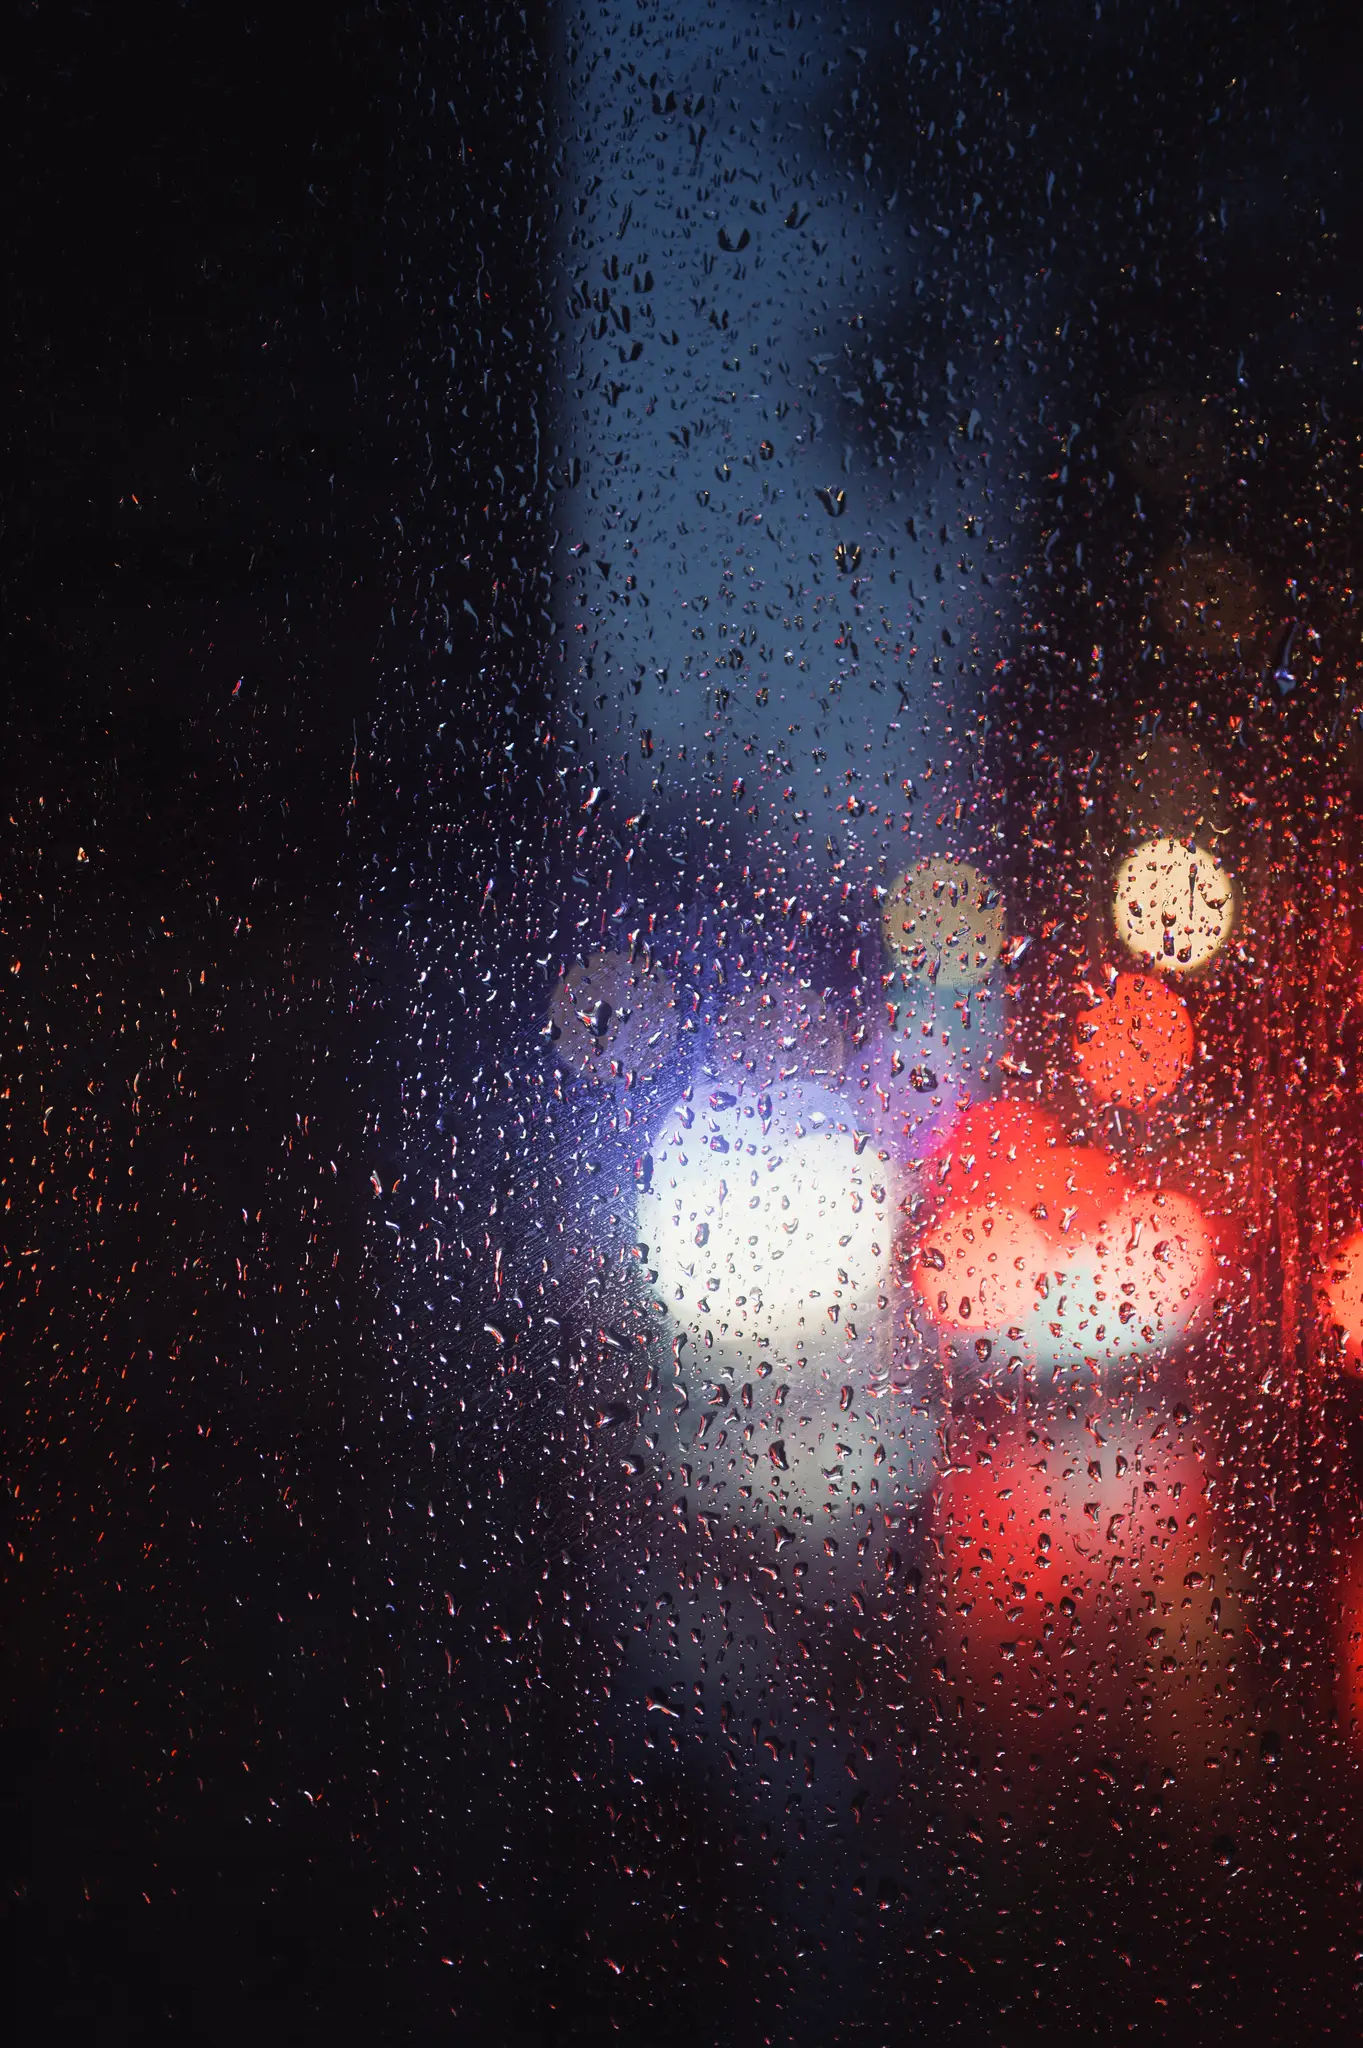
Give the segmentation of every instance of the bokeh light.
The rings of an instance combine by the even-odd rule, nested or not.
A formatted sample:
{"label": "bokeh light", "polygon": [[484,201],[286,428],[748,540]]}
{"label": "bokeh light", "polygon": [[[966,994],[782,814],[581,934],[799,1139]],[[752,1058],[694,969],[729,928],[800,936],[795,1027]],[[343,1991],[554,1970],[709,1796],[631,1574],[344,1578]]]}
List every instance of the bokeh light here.
{"label": "bokeh light", "polygon": [[1011,1208],[951,1208],[923,1239],[912,1271],[913,1285],[940,1328],[985,1332],[1022,1321],[1036,1306],[1049,1252],[1048,1240],[1032,1218]]}
{"label": "bokeh light", "polygon": [[[1218,1641],[1237,1588],[1219,1549],[1203,1464],[1194,1445],[1156,1410],[1142,1418],[1060,1419],[1042,1439],[1018,1427],[973,1435],[974,1461],[965,1445],[957,1463],[942,1475],[933,1503],[949,1673],[999,1738],[1036,1747],[1036,1717],[1056,1713],[1074,1727],[1132,1716],[1145,1738],[1194,1740],[1200,1719],[1187,1711],[1199,1695],[1223,1697],[1235,1646]],[[1218,1729],[1209,1723],[1204,1740],[1214,1746]],[[1095,1657],[1100,1642],[1114,1654]]]}
{"label": "bokeh light", "polygon": [[1194,1033],[1186,1002],[1154,974],[1117,974],[1113,988],[1080,1016],[1074,1046],[1077,1070],[1092,1096],[1099,1102],[1143,1109],[1164,1100],[1176,1090],[1195,1057]]}
{"label": "bokeh light", "polygon": [[1091,1241],[1062,1250],[1051,1266],[1049,1298],[1041,1305],[1023,1336],[1039,1361],[1056,1365],[1091,1359],[1095,1364],[1110,1365],[1170,1349],[1187,1334],[1198,1312],[1208,1302],[1215,1250],[1207,1222],[1190,1198],[1172,1191],[1130,1194],[1099,1226]]}
{"label": "bokeh light", "polygon": [[1261,632],[1258,594],[1253,569],[1233,553],[1219,546],[1190,547],[1165,559],[1157,575],[1157,603],[1161,624],[1170,638],[1200,655],[1226,657],[1246,650]]}
{"label": "bokeh light", "polygon": [[936,1163],[942,1201],[935,1219],[913,1234],[907,1270],[917,1300],[942,1337],[984,1337],[1030,1364],[1111,1366],[1167,1350],[1185,1338],[1208,1299],[1216,1252],[1210,1228],[1195,1202],[1177,1190],[1133,1188],[1116,1160],[1097,1146],[1064,1143],[1057,1120],[1020,1103],[978,1103],[964,1114]]}
{"label": "bokeh light", "polygon": [[701,1074],[692,1092],[665,1117],[653,1149],[651,1181],[638,1196],[637,1222],[674,1320],[718,1365],[787,1361],[858,1361],[870,1342],[888,1268],[895,1194],[890,1164],[868,1149],[840,1098],[816,1085],[796,1082],[768,1088]]}
{"label": "bokeh light", "polygon": [[1326,1269],[1325,1295],[1328,1314],[1332,1324],[1342,1333],[1344,1360],[1354,1373],[1363,1373],[1363,1233],[1354,1233],[1343,1240],[1330,1252]]}
{"label": "bokeh light", "polygon": [[951,1204],[977,1204],[1027,1213],[1052,1236],[1075,1240],[1090,1236],[1120,1198],[1125,1186],[1115,1162],[1098,1147],[1065,1145],[1058,1119],[1024,1104],[1003,1102],[974,1105],[960,1120],[951,1135],[949,1152],[939,1161],[938,1172]]}
{"label": "bokeh light", "polygon": [[1161,836],[1138,847],[1121,862],[1115,881],[1113,910],[1117,936],[1127,950],[1168,972],[1191,973],[1206,965],[1219,951],[1230,935],[1235,915],[1234,883],[1217,856],[1194,843]]}
{"label": "bokeh light", "polygon": [[978,1102],[962,1117],[953,1134],[953,1150],[965,1161],[974,1160],[982,1169],[993,1160],[1014,1159],[1020,1146],[1023,1152],[1036,1151],[1061,1141],[1062,1127],[1059,1118],[1032,1105],[1004,1098]]}
{"label": "bokeh light", "polygon": [[933,855],[899,877],[886,898],[881,915],[886,946],[912,973],[930,978],[943,988],[970,988],[986,980],[1001,956],[1006,933],[1004,908],[997,889],[970,863]]}

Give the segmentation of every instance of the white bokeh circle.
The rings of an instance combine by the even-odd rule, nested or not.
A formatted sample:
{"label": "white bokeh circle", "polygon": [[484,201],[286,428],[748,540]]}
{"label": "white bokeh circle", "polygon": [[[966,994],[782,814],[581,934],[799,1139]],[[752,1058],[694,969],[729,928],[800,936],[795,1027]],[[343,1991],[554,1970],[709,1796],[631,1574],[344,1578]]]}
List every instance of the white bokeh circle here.
{"label": "white bokeh circle", "polygon": [[637,1224],[673,1319],[717,1368],[757,1362],[823,1364],[835,1359],[853,1360],[870,1341],[887,1277],[894,1222],[894,1164],[872,1149],[839,1096],[799,1081],[764,1088],[702,1073],[692,1090],[662,1121],[652,1152],[651,1183],[638,1194]]}
{"label": "white bokeh circle", "polygon": [[968,862],[933,855],[899,876],[882,904],[882,927],[887,947],[912,973],[933,979],[941,988],[970,988],[986,981],[1001,956],[1006,935],[1005,912],[998,892],[982,873]]}
{"label": "white bokeh circle", "polygon": [[1118,939],[1131,954],[1169,973],[1192,973],[1206,965],[1228,940],[1234,923],[1236,906],[1234,881],[1217,855],[1190,841],[1158,836],[1135,848],[1120,864],[1114,883],[1113,916]]}

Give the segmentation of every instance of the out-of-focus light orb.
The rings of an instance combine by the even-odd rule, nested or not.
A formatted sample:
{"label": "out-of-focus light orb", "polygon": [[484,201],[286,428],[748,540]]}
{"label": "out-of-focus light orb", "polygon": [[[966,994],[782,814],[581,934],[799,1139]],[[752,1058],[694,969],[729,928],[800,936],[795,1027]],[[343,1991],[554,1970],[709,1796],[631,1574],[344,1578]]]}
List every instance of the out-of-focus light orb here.
{"label": "out-of-focus light orb", "polygon": [[[1026,1728],[1018,1709],[1057,1706],[1054,1683],[1074,1640],[1070,1631],[1128,1633],[1124,1655],[1101,1674],[1090,1664],[1088,1681],[1109,1711],[1130,1685],[1130,1664],[1149,1654],[1141,1591],[1171,1585],[1209,1585],[1211,1517],[1204,1468],[1191,1446],[1166,1430],[1155,1436],[1114,1416],[1105,1419],[1098,1442],[1078,1423],[1049,1423],[1045,1448],[1020,1428],[992,1435],[986,1462],[971,1466],[958,1448],[956,1460],[940,1481],[933,1503],[942,1588],[948,1611],[948,1646],[958,1655],[960,1675],[991,1708],[996,1722]],[[1195,1581],[1184,1581],[1191,1566],[1203,1568]],[[1216,1575],[1222,1591],[1226,1583],[1223,1563]]]}
{"label": "out-of-focus light orb", "polygon": [[681,1024],[674,989],[667,977],[620,952],[597,951],[571,966],[551,997],[549,1015],[559,1057],[569,1066],[601,1081],[629,1075],[646,1080],[656,1075],[676,1046]]}
{"label": "out-of-focus light orb", "polygon": [[1080,1016],[1075,1037],[1075,1060],[1080,1075],[1095,1100],[1138,1109],[1149,1108],[1174,1093],[1192,1063],[1196,1043],[1186,1002],[1154,974],[1119,973],[1111,991]]}
{"label": "out-of-focus light orb", "polygon": [[1330,1321],[1343,1333],[1344,1359],[1353,1372],[1363,1374],[1363,1233],[1354,1233],[1343,1240],[1331,1251],[1326,1266],[1325,1297]]}
{"label": "out-of-focus light orb", "polygon": [[813,1084],[757,1085],[701,1074],[691,1093],[663,1119],[653,1148],[650,1180],[637,1196],[637,1225],[672,1317],[716,1368],[785,1363],[859,1362],[862,1346],[868,1359],[888,1271],[895,1212],[893,1165],[869,1149],[840,1098]]}
{"label": "out-of-focus light orb", "polygon": [[1108,1264],[1117,1298],[1132,1302],[1137,1322],[1151,1321],[1157,1333],[1184,1330],[1194,1312],[1207,1298],[1216,1261],[1211,1227],[1194,1201],[1177,1190],[1137,1192],[1115,1218]]}
{"label": "out-of-focus light orb", "polygon": [[1126,1190],[1115,1161],[1097,1147],[1064,1145],[1057,1119],[1026,1104],[1001,1101],[974,1105],[960,1120],[937,1164],[938,1181],[953,1208],[981,1206],[1026,1213],[1049,1234],[1074,1242],[1092,1236]]}
{"label": "out-of-focus light orb", "polygon": [[1215,1251],[1209,1227],[1195,1204],[1175,1191],[1131,1195],[1100,1225],[1091,1242],[1051,1248],[1048,1300],[1041,1303],[1023,1334],[1038,1362],[1060,1365],[1090,1359],[1098,1366],[1168,1351],[1182,1341],[1209,1298]]}
{"label": "out-of-focus light orb", "polygon": [[1049,1242],[1038,1224],[1027,1214],[1005,1208],[952,1208],[924,1236],[912,1268],[912,1284],[940,1328],[965,1332],[986,1332],[1021,1322],[1035,1310],[1049,1257]]}
{"label": "out-of-focus light orb", "polygon": [[1209,1226],[1194,1201],[1175,1190],[1134,1191],[1114,1159],[1095,1146],[1064,1144],[1057,1120],[1022,1103],[988,1102],[966,1110],[938,1160],[939,1214],[908,1247],[909,1278],[918,1302],[943,1339],[974,1338],[1033,1364],[1105,1366],[1159,1354],[1183,1341],[1209,1296],[1216,1252]]}
{"label": "out-of-focus light orb", "polygon": [[984,1171],[997,1162],[1015,1162],[1020,1153],[1038,1152],[1061,1141],[1062,1127],[1058,1118],[1030,1104],[1002,1098],[974,1103],[960,1120],[952,1134],[952,1149],[959,1158],[973,1160]]}
{"label": "out-of-focus light orb", "polygon": [[899,877],[886,898],[881,912],[886,947],[913,973],[934,980],[939,987],[953,989],[972,987],[986,980],[1001,956],[1006,934],[1004,907],[998,891],[971,863],[933,855]]}
{"label": "out-of-focus light orb", "polygon": [[1159,617],[1167,635],[1200,656],[1227,658],[1245,649],[1260,636],[1261,622],[1254,572],[1244,561],[1220,546],[1189,548],[1167,558],[1157,573],[1156,588]]}
{"label": "out-of-focus light orb", "polygon": [[1167,972],[1192,973],[1206,965],[1229,939],[1235,916],[1235,886],[1218,856],[1191,842],[1161,836],[1136,848],[1123,860],[1116,876],[1113,909],[1117,937],[1127,950]]}

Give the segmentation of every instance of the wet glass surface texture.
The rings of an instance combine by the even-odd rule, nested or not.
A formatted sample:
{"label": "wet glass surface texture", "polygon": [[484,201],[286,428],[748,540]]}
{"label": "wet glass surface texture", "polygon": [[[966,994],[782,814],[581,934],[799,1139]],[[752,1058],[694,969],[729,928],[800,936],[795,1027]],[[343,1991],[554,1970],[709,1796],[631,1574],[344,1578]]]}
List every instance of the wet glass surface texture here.
{"label": "wet glass surface texture", "polygon": [[[17,411],[7,579],[16,700],[5,893],[12,1652],[7,1744],[18,1829],[10,1909],[31,1956],[29,2003],[70,2017],[308,2038],[359,2010],[382,2038],[591,2043],[633,2028],[665,2042],[1355,2038],[1363,1871],[1363,1176],[1359,1167],[1358,230],[1350,71],[1329,13],[1131,4],[822,9],[611,4],[488,21],[480,85],[468,25],[385,11],[350,26],[286,138],[143,311],[104,274],[105,327],[49,362],[61,295],[24,302],[16,358],[45,405]],[[215,174],[180,133],[164,149],[200,210]]]}

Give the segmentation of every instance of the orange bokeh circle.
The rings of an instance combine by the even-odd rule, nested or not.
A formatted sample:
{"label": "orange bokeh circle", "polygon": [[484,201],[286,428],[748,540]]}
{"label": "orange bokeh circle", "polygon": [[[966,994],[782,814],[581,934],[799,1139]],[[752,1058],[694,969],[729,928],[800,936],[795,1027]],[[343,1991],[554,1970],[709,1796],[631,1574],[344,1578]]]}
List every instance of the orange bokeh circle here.
{"label": "orange bokeh circle", "polygon": [[1026,1215],[1012,1210],[980,1207],[950,1208],[922,1239],[912,1266],[913,1286],[939,1327],[958,1330],[993,1330],[1025,1318],[1038,1300],[1037,1277],[1047,1268],[1049,1243],[1036,1222]]}
{"label": "orange bokeh circle", "polygon": [[1095,1100],[1139,1109],[1151,1106],[1173,1093],[1191,1065],[1195,1050],[1194,1033],[1186,1002],[1152,971],[1118,974],[1112,992],[1082,1014],[1075,1037],[1075,1057],[1079,1072]]}
{"label": "orange bokeh circle", "polygon": [[1363,1373],[1363,1233],[1354,1233],[1333,1249],[1326,1263],[1325,1297],[1330,1321],[1343,1332],[1345,1361],[1354,1373]]}

